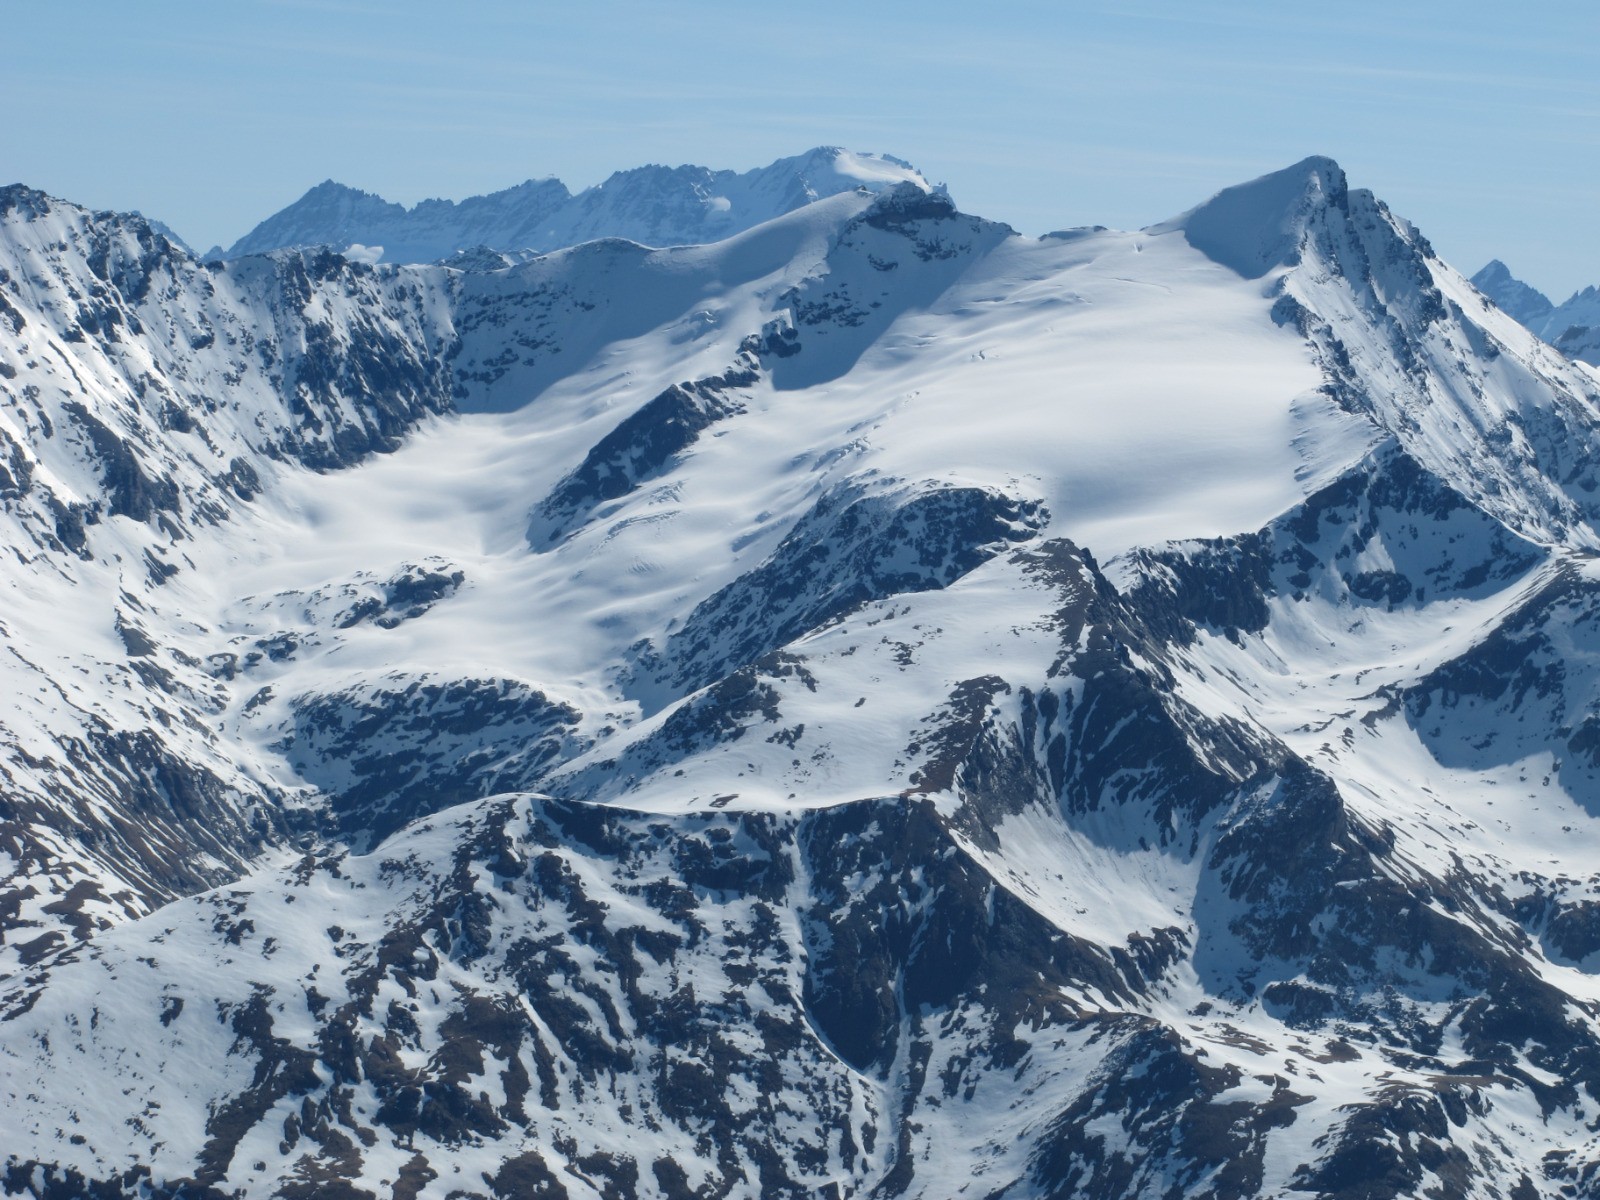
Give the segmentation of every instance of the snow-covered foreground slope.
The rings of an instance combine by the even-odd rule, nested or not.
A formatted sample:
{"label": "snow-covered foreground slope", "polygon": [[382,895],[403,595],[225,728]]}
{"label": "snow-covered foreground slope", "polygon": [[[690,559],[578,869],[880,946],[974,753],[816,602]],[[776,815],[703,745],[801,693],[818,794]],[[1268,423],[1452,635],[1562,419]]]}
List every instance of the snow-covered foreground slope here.
{"label": "snow-covered foreground slope", "polygon": [[[131,225],[28,194],[6,225],[4,369],[12,468],[3,759],[8,884],[0,1020],[6,1188],[26,1193],[182,1196],[1565,1196],[1596,1187],[1600,1109],[1600,750],[1597,381],[1499,312],[1328,159],[1309,159],[1148,230],[1019,237],[913,185],[825,198],[715,245],[660,250],[599,241],[515,265],[369,269],[298,252],[207,269]],[[216,483],[233,456],[250,468],[246,489]],[[85,325],[83,296],[120,316]]]}
{"label": "snow-covered foreground slope", "polygon": [[602,183],[573,195],[558,179],[532,180],[501,191],[460,201],[428,200],[409,208],[329,180],[311,189],[298,201],[262,222],[225,252],[228,259],[286,248],[328,246],[367,261],[428,264],[481,248],[520,256],[605,237],[623,238],[653,246],[697,244],[728,237],[827,196],[862,189],[877,192],[905,183],[932,190],[916,169],[896,158],[822,147],[744,173],[693,166],[646,166],[616,173]]}

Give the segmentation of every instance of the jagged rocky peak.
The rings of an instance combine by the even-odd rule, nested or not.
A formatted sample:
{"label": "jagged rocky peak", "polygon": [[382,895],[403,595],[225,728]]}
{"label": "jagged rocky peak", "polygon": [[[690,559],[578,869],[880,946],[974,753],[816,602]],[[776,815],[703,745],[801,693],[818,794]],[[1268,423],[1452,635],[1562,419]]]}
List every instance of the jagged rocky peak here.
{"label": "jagged rocky peak", "polygon": [[50,224],[50,228],[67,239],[54,245],[45,244],[35,247],[43,253],[60,253],[75,249],[90,256],[89,268],[101,282],[112,282],[105,276],[114,257],[128,265],[129,258],[194,257],[186,244],[161,223],[136,212],[91,211],[18,182],[0,189],[0,221],[16,229],[14,240],[18,245],[40,242],[43,236],[17,227]]}
{"label": "jagged rocky peak", "polygon": [[503,243],[496,248],[510,249],[519,232],[545,219],[570,197],[565,187],[555,180],[532,180],[500,192],[456,202],[437,199],[425,200],[409,209],[373,194],[329,180],[311,188],[301,199],[266,220],[233,245],[223,256],[232,258],[284,248],[326,245],[342,250],[359,245],[390,261],[433,261],[472,246]]}
{"label": "jagged rocky peak", "polygon": [[389,262],[434,262],[479,245],[498,251],[547,251],[599,238],[620,237],[655,246],[710,242],[737,233],[822,198],[862,188],[878,192],[908,182],[923,191],[936,190],[911,165],[891,156],[856,153],[836,147],[823,147],[749,171],[714,170],[704,167],[651,165],[620,171],[575,196],[557,179],[531,180],[511,188],[461,201],[426,200],[409,209],[331,181],[315,186],[300,200],[260,224],[226,252],[227,258],[296,246],[364,247]]}
{"label": "jagged rocky peak", "polygon": [[331,179],[327,179],[311,188],[298,203],[310,212],[332,212],[344,216],[363,214],[390,214],[396,211],[403,211],[403,207],[384,200],[378,195],[354,188]]}
{"label": "jagged rocky peak", "polygon": [[1470,278],[1471,282],[1503,311],[1572,359],[1600,366],[1600,288],[1592,285],[1580,290],[1558,306],[1541,292],[1515,277],[1504,263],[1497,259],[1492,261]]}
{"label": "jagged rocky peak", "polygon": [[1532,328],[1550,314],[1554,307],[1552,301],[1541,292],[1513,276],[1506,264],[1496,258],[1470,277],[1470,282],[1499,307],[1524,325]]}
{"label": "jagged rocky peak", "polygon": [[49,211],[49,196],[41,190],[33,188],[17,181],[0,189],[0,216],[19,210],[23,210],[36,216],[43,215]]}
{"label": "jagged rocky peak", "polygon": [[375,228],[383,228],[404,217],[406,211],[403,206],[385,200],[379,196],[329,179],[312,187],[300,198],[238,241],[222,257],[233,257],[293,246],[333,245],[342,248],[360,240],[356,233]]}

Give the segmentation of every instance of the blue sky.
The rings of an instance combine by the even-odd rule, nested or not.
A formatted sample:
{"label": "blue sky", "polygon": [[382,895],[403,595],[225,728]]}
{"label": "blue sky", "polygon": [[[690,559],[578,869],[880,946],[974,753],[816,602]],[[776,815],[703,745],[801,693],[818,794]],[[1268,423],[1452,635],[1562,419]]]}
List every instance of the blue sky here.
{"label": "blue sky", "polygon": [[1033,233],[1083,223],[1136,227],[1175,214],[1220,188],[1319,152],[1339,159],[1355,186],[1368,187],[1421,227],[1444,256],[1469,273],[1493,255],[1557,298],[1600,278],[1600,5],[1563,0],[1514,6],[1470,0],[1348,0],[1312,5],[1145,0],[1122,4],[827,0],[791,5],[721,0],[580,0],[576,4],[319,0],[84,0],[6,6],[7,67],[0,74],[0,182],[20,180],[93,207],[136,208],[167,221],[199,248],[229,241],[328,176],[406,203],[437,195],[456,198],[551,174],[578,188],[645,161],[750,168],[822,143],[897,154],[948,185],[962,207]]}

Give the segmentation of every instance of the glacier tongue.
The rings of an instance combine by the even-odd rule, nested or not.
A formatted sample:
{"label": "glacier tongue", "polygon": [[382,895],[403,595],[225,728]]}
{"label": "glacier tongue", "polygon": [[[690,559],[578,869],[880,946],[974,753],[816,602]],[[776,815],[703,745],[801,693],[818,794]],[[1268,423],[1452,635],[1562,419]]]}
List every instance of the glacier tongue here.
{"label": "glacier tongue", "polygon": [[[0,901],[0,1105],[6,1190],[42,1196],[951,1196],[955,1179],[987,1196],[1553,1196],[1591,1191],[1600,1172],[1600,919],[1590,862],[1600,849],[1595,461],[1600,385],[1479,296],[1406,222],[1314,158],[1145,230],[1030,239],[961,212],[896,162],[828,152],[799,204],[789,168],[740,185],[782,213],[718,243],[653,250],[625,241],[401,268],[294,250],[203,266],[147,225],[10,188],[0,206],[0,463],[6,526],[0,845],[10,864]],[[329,204],[401,218],[333,191]]]}

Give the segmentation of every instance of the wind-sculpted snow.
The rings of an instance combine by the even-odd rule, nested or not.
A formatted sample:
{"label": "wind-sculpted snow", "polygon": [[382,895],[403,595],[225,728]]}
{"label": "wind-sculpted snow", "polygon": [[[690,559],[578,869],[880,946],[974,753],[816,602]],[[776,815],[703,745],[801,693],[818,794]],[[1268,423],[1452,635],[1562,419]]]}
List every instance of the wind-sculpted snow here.
{"label": "wind-sculpted snow", "polygon": [[1275,268],[1294,265],[1305,251],[1305,242],[1328,209],[1349,212],[1348,186],[1339,164],[1323,157],[1311,157],[1287,169],[1227,189],[1190,212],[1157,229],[1181,229],[1189,243],[1215,261],[1247,278],[1259,278]]}
{"label": "wind-sculpted snow", "polygon": [[800,353],[784,356],[772,366],[775,385],[784,390],[823,385],[847,373],[901,316],[933,303],[986,253],[1016,234],[1007,226],[961,213],[947,196],[927,192],[909,183],[890,189],[841,228],[830,250],[827,268],[801,280],[777,297],[795,325]]}
{"label": "wind-sculpted snow", "polygon": [[368,267],[331,253],[282,253],[203,268],[148,225],[10,189],[3,214],[0,689],[0,1183],[33,1197],[426,1196],[1337,1198],[1585,1196],[1600,1182],[1600,761],[1594,640],[1600,398],[1593,374],[1535,339],[1436,258],[1424,238],[1325,159],[1311,159],[1147,230],[1024,239],[907,180],[819,197],[717,244],[661,249],[603,240],[539,257],[479,250],[445,266]]}

